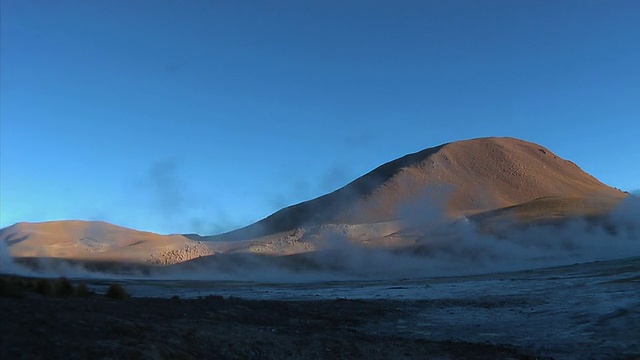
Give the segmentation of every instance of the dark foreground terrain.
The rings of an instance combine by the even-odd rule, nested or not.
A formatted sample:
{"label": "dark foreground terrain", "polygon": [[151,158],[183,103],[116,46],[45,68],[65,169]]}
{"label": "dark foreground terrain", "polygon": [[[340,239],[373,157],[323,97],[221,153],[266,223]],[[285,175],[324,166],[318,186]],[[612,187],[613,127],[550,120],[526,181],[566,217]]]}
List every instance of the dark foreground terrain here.
{"label": "dark foreground terrain", "polygon": [[408,303],[384,300],[370,301],[348,300],[318,301],[251,301],[213,297],[192,300],[136,298],[116,300],[96,295],[86,298],[47,298],[33,293],[21,298],[1,297],[0,359],[98,359],[102,358],[165,359],[217,358],[226,359],[281,359],[285,358],[306,359],[410,359],[443,358],[478,359],[500,358],[523,359],[536,358],[536,354],[530,350],[486,343],[472,343],[452,340],[436,341],[380,334],[377,330],[380,323],[397,322],[410,315]]}
{"label": "dark foreground terrain", "polygon": [[[90,281],[87,287],[79,280],[0,277],[0,359],[201,359],[518,359],[541,358],[574,359],[640,359],[640,257],[541,269],[473,276],[386,281],[298,284],[219,283],[206,281],[179,281],[135,280],[123,281],[125,288]],[[133,297],[125,296],[126,289]]]}

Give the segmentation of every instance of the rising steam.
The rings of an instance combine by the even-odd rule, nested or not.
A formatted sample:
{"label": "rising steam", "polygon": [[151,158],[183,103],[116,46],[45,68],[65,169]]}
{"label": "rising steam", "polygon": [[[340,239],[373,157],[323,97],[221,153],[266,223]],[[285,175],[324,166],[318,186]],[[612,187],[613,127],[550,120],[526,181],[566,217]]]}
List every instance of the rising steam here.
{"label": "rising steam", "polygon": [[[330,225],[308,230],[299,240],[315,246],[313,251],[288,256],[264,255],[252,253],[219,254],[163,268],[145,269],[118,269],[107,274],[95,269],[89,270],[81,264],[71,264],[42,260],[37,267],[42,274],[88,277],[118,276],[169,279],[232,280],[252,281],[297,282],[327,280],[415,278],[477,274],[519,270],[640,256],[640,197],[631,195],[627,198],[608,215],[593,219],[575,218],[561,223],[520,226],[507,226],[499,232],[486,232],[475,222],[463,217],[454,221],[444,216],[443,206],[447,197],[429,194],[398,208],[397,215],[409,233],[392,235],[411,239],[409,245],[399,246],[370,246],[354,240],[343,231],[354,225]],[[26,273],[31,271],[14,262],[4,241],[0,241],[1,273]]]}

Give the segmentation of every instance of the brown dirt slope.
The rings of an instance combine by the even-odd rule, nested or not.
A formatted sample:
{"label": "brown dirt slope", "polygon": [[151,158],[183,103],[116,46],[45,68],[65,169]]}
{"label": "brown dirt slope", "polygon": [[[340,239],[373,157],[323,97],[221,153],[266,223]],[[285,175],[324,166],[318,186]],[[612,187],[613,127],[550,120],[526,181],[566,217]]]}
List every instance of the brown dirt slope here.
{"label": "brown dirt slope", "polygon": [[252,225],[224,234],[208,238],[233,239],[247,239],[282,231],[288,231],[298,227],[332,223],[370,223],[399,218],[402,207],[418,199],[430,202],[436,207],[444,207],[449,216],[467,215],[520,204],[544,197],[597,198],[624,198],[626,194],[602,183],[582,170],[572,162],[561,158],[543,146],[517,139],[491,137],[449,143],[410,154],[380,166],[342,188],[321,197],[285,208]]}
{"label": "brown dirt slope", "polygon": [[[37,258],[41,257],[73,259],[78,260],[97,260],[106,261],[110,260],[161,265],[187,260],[202,255],[209,255],[213,253],[203,245],[188,239],[181,235],[161,235],[153,233],[134,230],[98,221],[73,221],[56,221],[37,223],[19,223],[0,230],[0,241],[6,242],[13,256],[24,258]],[[171,257],[180,257],[174,261],[164,258]]]}

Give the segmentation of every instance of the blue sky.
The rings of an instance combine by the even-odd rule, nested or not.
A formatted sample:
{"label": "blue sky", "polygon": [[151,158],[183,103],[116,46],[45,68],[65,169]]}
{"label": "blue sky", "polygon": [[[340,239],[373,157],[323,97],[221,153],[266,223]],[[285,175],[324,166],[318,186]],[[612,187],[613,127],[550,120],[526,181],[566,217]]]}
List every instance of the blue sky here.
{"label": "blue sky", "polygon": [[256,221],[282,207],[330,192],[383,163],[408,153],[452,141],[485,136],[512,136],[542,144],[608,184],[629,191],[640,189],[640,5],[638,1],[337,1],[49,1],[7,0],[1,1],[0,162],[0,227],[20,221],[67,219],[104,220],[128,227],[165,233],[216,233]]}

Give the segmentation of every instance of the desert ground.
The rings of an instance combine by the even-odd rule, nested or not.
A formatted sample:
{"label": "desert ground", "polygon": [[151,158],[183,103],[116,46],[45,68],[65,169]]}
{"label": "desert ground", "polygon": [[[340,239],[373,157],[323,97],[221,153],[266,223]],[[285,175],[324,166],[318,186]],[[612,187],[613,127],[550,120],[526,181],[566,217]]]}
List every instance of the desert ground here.
{"label": "desert ground", "polygon": [[[0,351],[2,358],[127,358],[158,359],[163,358],[294,359],[395,359],[399,358],[486,359],[504,358],[515,359],[556,358],[634,359],[640,355],[640,257],[626,259],[488,275],[376,281],[339,281],[290,284],[243,282],[152,280],[78,279],[73,282],[86,282],[96,294],[83,297],[52,298],[25,291],[19,295],[1,297]],[[104,297],[107,285],[119,282],[133,297],[118,300]]]}

